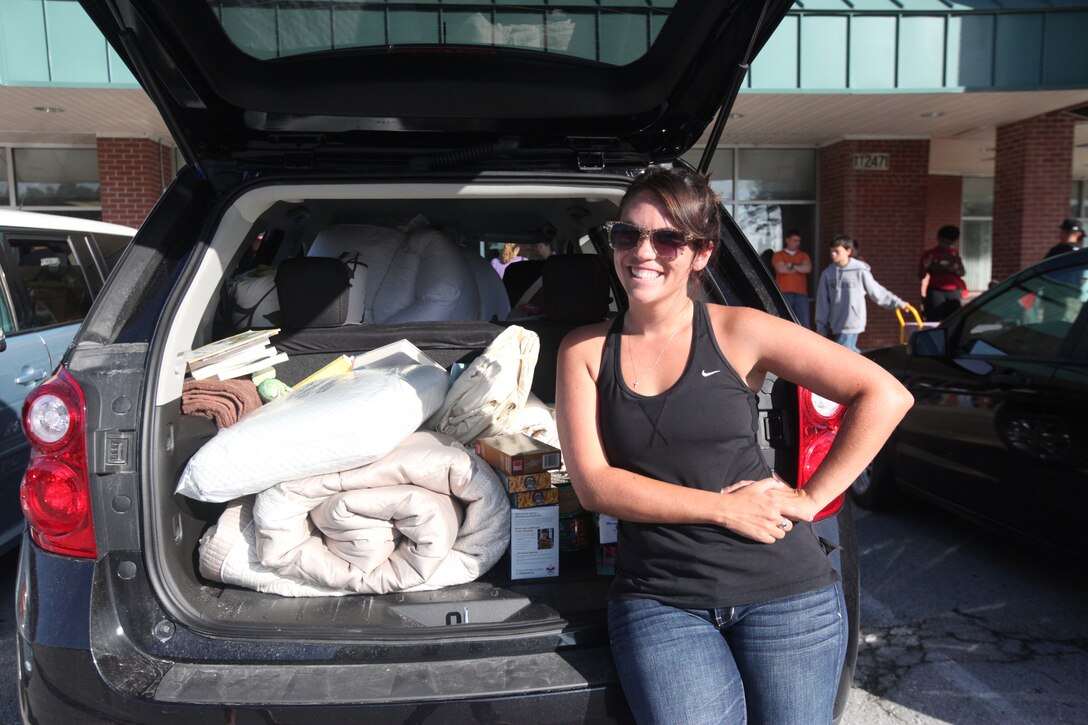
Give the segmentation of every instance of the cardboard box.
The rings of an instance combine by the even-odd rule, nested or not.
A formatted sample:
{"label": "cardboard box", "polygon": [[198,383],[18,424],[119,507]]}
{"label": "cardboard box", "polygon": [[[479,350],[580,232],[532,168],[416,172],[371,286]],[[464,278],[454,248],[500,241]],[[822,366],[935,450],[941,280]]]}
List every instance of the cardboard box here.
{"label": "cardboard box", "polygon": [[598,542],[601,544],[613,544],[617,542],[618,538],[618,520],[611,516],[603,514],[597,514],[598,532]]}
{"label": "cardboard box", "polygon": [[559,468],[561,464],[561,454],[560,450],[523,434],[510,434],[478,439],[475,442],[475,452],[489,464],[500,472],[509,475],[520,475]]}
{"label": "cardboard box", "polygon": [[510,542],[511,580],[559,576],[559,550],[558,533],[559,521],[558,506],[553,505],[511,510],[510,529]]}
{"label": "cardboard box", "polygon": [[611,576],[615,574],[616,548],[617,544],[598,544],[596,548],[596,569],[598,575],[602,575]]}
{"label": "cardboard box", "polygon": [[511,506],[514,508],[525,508],[552,505],[557,505],[559,501],[559,491],[553,487],[539,490],[510,493]]}
{"label": "cardboard box", "polygon": [[518,475],[508,475],[498,470],[498,475],[504,486],[505,490],[509,493],[538,490],[552,487],[552,480],[551,473],[548,471],[537,473]]}
{"label": "cardboard box", "polygon": [[610,576],[615,574],[615,563],[618,534],[618,520],[611,516],[603,514],[597,514],[598,534],[598,542],[596,548],[596,567],[598,575],[606,575]]}

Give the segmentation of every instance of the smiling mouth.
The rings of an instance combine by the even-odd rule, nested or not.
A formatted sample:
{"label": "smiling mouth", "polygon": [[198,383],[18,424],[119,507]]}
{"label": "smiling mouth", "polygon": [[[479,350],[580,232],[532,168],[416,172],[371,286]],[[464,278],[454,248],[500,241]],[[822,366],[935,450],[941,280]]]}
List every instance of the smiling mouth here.
{"label": "smiling mouth", "polygon": [[629,268],[629,275],[636,279],[655,279],[663,275],[658,271],[633,268]]}

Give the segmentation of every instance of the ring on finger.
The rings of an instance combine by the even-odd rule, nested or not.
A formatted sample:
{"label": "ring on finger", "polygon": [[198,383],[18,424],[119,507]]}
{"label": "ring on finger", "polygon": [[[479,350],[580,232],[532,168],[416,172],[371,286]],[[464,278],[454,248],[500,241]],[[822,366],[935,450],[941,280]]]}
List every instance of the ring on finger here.
{"label": "ring on finger", "polygon": [[780,528],[784,531],[788,529],[790,523],[788,519],[783,519],[783,521],[777,525]]}

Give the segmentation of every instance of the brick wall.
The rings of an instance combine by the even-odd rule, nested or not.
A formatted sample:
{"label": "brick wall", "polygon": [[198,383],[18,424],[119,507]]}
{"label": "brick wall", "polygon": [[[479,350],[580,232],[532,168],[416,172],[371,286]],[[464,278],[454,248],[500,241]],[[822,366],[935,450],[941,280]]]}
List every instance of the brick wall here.
{"label": "brick wall", "polygon": [[173,154],[171,148],[150,139],[136,138],[99,138],[97,142],[99,173],[103,221],[135,227],[139,227],[158,200],[166,186],[173,177]]}
{"label": "brick wall", "polygon": [[[816,263],[818,274],[830,264],[826,245],[835,234],[848,233],[860,242],[860,257],[871,266],[876,280],[891,291],[918,306],[917,259],[934,235],[929,233],[929,142],[925,140],[846,140],[821,149],[819,154],[820,212],[820,238]],[[894,311],[884,309],[869,301],[867,327],[858,344],[863,349],[898,343],[900,328]],[[889,154],[889,167],[886,171],[854,170],[853,161],[856,153]],[[954,221],[945,223],[958,223],[958,210]]]}
{"label": "brick wall", "polygon": [[961,227],[963,178],[959,176],[930,175],[928,179],[926,203],[926,219],[925,238],[927,247],[935,245],[937,232],[942,226],[950,225]]}
{"label": "brick wall", "polygon": [[1042,258],[1047,250],[1059,241],[1058,227],[1062,219],[1069,216],[1069,198],[1072,175],[1073,138],[1075,119],[1072,115],[1057,112],[1030,118],[1020,122],[998,127],[996,137],[993,228],[993,278],[997,281]]}

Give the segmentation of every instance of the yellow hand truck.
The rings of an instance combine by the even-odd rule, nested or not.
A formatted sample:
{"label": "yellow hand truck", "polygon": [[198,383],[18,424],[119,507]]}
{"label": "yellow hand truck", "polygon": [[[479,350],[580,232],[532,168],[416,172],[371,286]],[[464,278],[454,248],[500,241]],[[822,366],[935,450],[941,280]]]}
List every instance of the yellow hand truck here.
{"label": "yellow hand truck", "polygon": [[940,323],[934,322],[924,322],[919,311],[913,306],[908,304],[907,308],[909,312],[914,318],[914,322],[908,322],[905,318],[902,309],[896,307],[895,312],[900,328],[899,344],[905,344],[909,337],[907,333],[908,326],[912,329],[911,334],[916,331],[927,327],[935,327]]}

